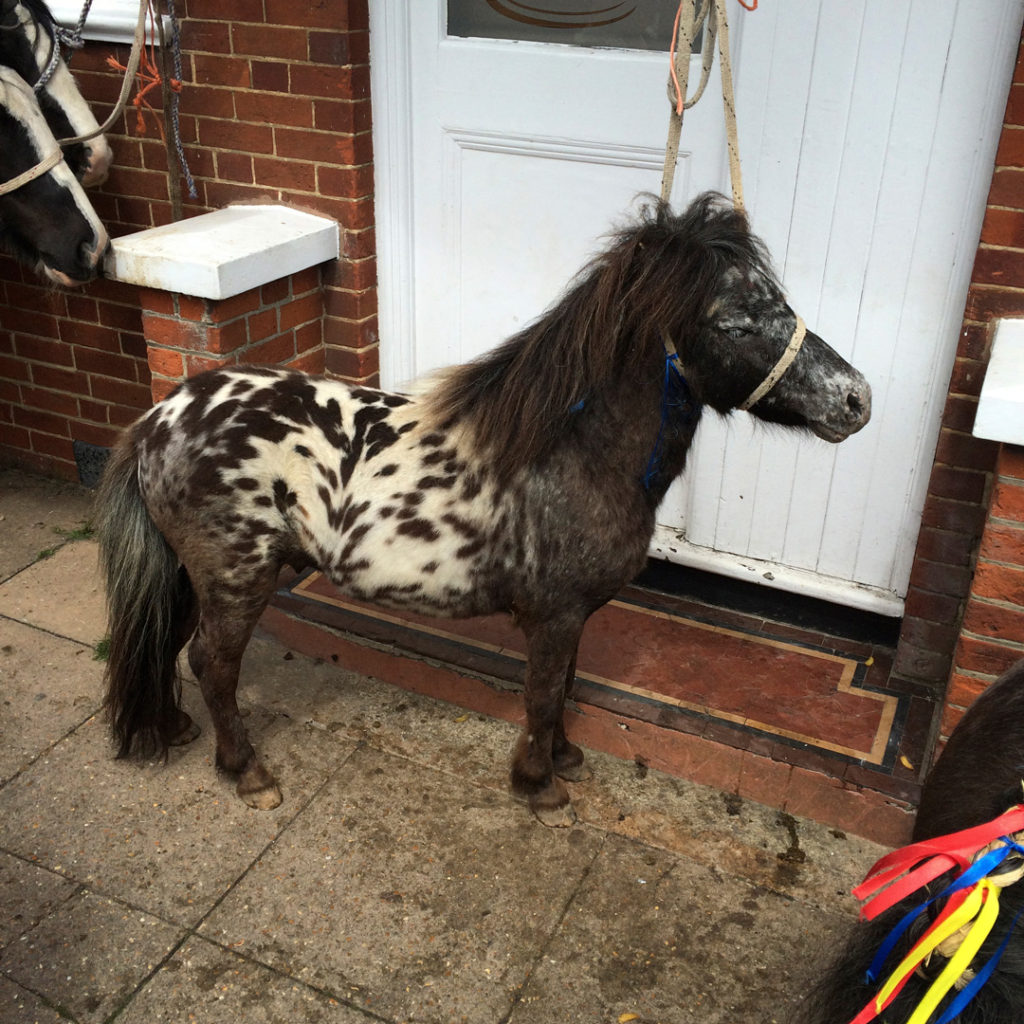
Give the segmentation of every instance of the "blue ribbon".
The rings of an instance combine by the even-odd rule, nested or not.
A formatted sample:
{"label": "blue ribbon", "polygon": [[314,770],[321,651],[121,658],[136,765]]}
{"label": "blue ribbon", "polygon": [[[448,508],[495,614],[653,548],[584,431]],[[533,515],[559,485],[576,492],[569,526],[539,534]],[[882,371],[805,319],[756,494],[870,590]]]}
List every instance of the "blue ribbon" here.
{"label": "blue ribbon", "polygon": [[1008,946],[1011,937],[1019,919],[1024,911],[1023,905],[1014,916],[1003,940],[998,948],[970,982],[958,993],[944,1013],[939,1017],[935,1024],[948,1024],[957,1017],[978,992],[991,976]]}
{"label": "blue ribbon", "polygon": [[916,918],[932,904],[974,884],[990,873],[1014,850],[1024,853],[1024,850],[1007,837],[1001,837],[1004,845],[989,852],[967,868],[942,891],[909,912],[896,924],[878,950],[867,971],[866,981],[869,985],[877,982],[883,965],[897,943]]}

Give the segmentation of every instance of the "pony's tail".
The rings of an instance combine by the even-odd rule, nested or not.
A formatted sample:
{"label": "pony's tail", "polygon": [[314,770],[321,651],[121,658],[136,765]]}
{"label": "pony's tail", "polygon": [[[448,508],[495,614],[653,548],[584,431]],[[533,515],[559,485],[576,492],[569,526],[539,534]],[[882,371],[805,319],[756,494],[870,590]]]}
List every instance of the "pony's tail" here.
{"label": "pony's tail", "polygon": [[99,546],[101,573],[105,581],[110,635],[104,700],[119,758],[135,751],[143,755],[166,754],[178,720],[181,684],[177,668],[177,655],[183,640],[181,623],[192,600],[191,585],[176,556],[152,520],[141,495],[138,479],[138,459],[132,430],[128,430],[112,453],[99,488],[95,506],[95,528]]}

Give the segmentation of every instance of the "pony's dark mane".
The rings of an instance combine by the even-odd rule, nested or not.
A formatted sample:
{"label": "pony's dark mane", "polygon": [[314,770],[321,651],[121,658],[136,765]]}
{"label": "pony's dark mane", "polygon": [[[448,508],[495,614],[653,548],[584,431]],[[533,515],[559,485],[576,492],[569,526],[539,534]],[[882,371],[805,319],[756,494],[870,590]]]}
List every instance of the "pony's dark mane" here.
{"label": "pony's dark mane", "polygon": [[592,399],[626,374],[636,378],[660,349],[663,329],[674,340],[685,361],[684,340],[706,315],[726,267],[737,265],[775,281],[765,248],[750,232],[745,215],[717,193],[705,193],[679,215],[653,197],[642,207],[638,221],[613,234],[611,245],[582,269],[565,295],[540,318],[490,352],[469,363],[446,371],[430,400],[430,414],[438,424],[457,421],[472,432],[478,448],[487,452],[497,477],[505,480],[543,456],[566,425],[577,402]]}

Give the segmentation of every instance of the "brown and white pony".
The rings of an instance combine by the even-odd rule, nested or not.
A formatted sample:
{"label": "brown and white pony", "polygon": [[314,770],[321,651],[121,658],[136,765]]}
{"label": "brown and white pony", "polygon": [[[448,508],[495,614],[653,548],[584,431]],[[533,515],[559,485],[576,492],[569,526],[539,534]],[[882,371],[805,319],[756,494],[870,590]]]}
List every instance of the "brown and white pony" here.
{"label": "brown and white pony", "polygon": [[661,498],[682,469],[702,412],[747,409],[761,420],[801,429],[835,443],[863,427],[870,415],[870,388],[863,377],[794,315],[745,216],[713,195],[704,195],[680,216],[661,203],[650,207],[580,274],[561,300],[526,329],[477,361],[454,368],[416,399],[265,367],[224,367],[190,380],[126,431],[109,464],[97,501],[97,528],[108,590],[111,635],[106,702],[120,755],[188,741],[198,732],[180,705],[175,660],[184,644],[213,718],[219,766],[239,776],[238,794],[253,807],[273,807],[282,796],[247,737],[235,700],[240,658],[284,564],[319,567],[343,592],[380,604],[447,617],[510,612],[527,635],[526,724],[512,762],[511,786],[547,825],[569,824],[574,817],[565,781],[586,778],[582,751],[566,737],[562,711],[584,622],[643,567]]}

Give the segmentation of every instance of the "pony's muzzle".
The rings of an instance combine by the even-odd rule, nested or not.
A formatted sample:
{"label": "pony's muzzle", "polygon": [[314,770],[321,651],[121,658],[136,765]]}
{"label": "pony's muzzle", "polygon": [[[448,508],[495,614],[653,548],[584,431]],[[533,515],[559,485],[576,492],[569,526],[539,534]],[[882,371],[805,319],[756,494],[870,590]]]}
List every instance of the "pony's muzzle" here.
{"label": "pony's muzzle", "polygon": [[850,389],[846,397],[846,407],[848,420],[851,426],[850,433],[858,431],[869,422],[871,414],[872,397],[870,384],[862,377],[857,386]]}
{"label": "pony's muzzle", "polygon": [[105,229],[101,228],[94,238],[81,243],[78,249],[75,269],[69,272],[41,263],[39,268],[49,280],[64,287],[73,288],[79,287],[102,275],[104,259],[110,247],[109,238]]}
{"label": "pony's muzzle", "polygon": [[80,252],[83,265],[88,268],[94,273],[99,273],[102,268],[103,261],[110,247],[110,240],[105,228],[101,225],[94,240],[82,244]]}
{"label": "pony's muzzle", "polygon": [[871,417],[871,389],[866,379],[857,372],[856,375],[841,385],[831,413],[824,416],[820,422],[810,424],[812,430],[819,438],[834,443],[840,442],[863,428]]}
{"label": "pony's muzzle", "polygon": [[100,136],[85,145],[87,164],[85,172],[81,180],[83,187],[95,187],[104,183],[108,176],[113,156],[111,149],[104,136]]}

